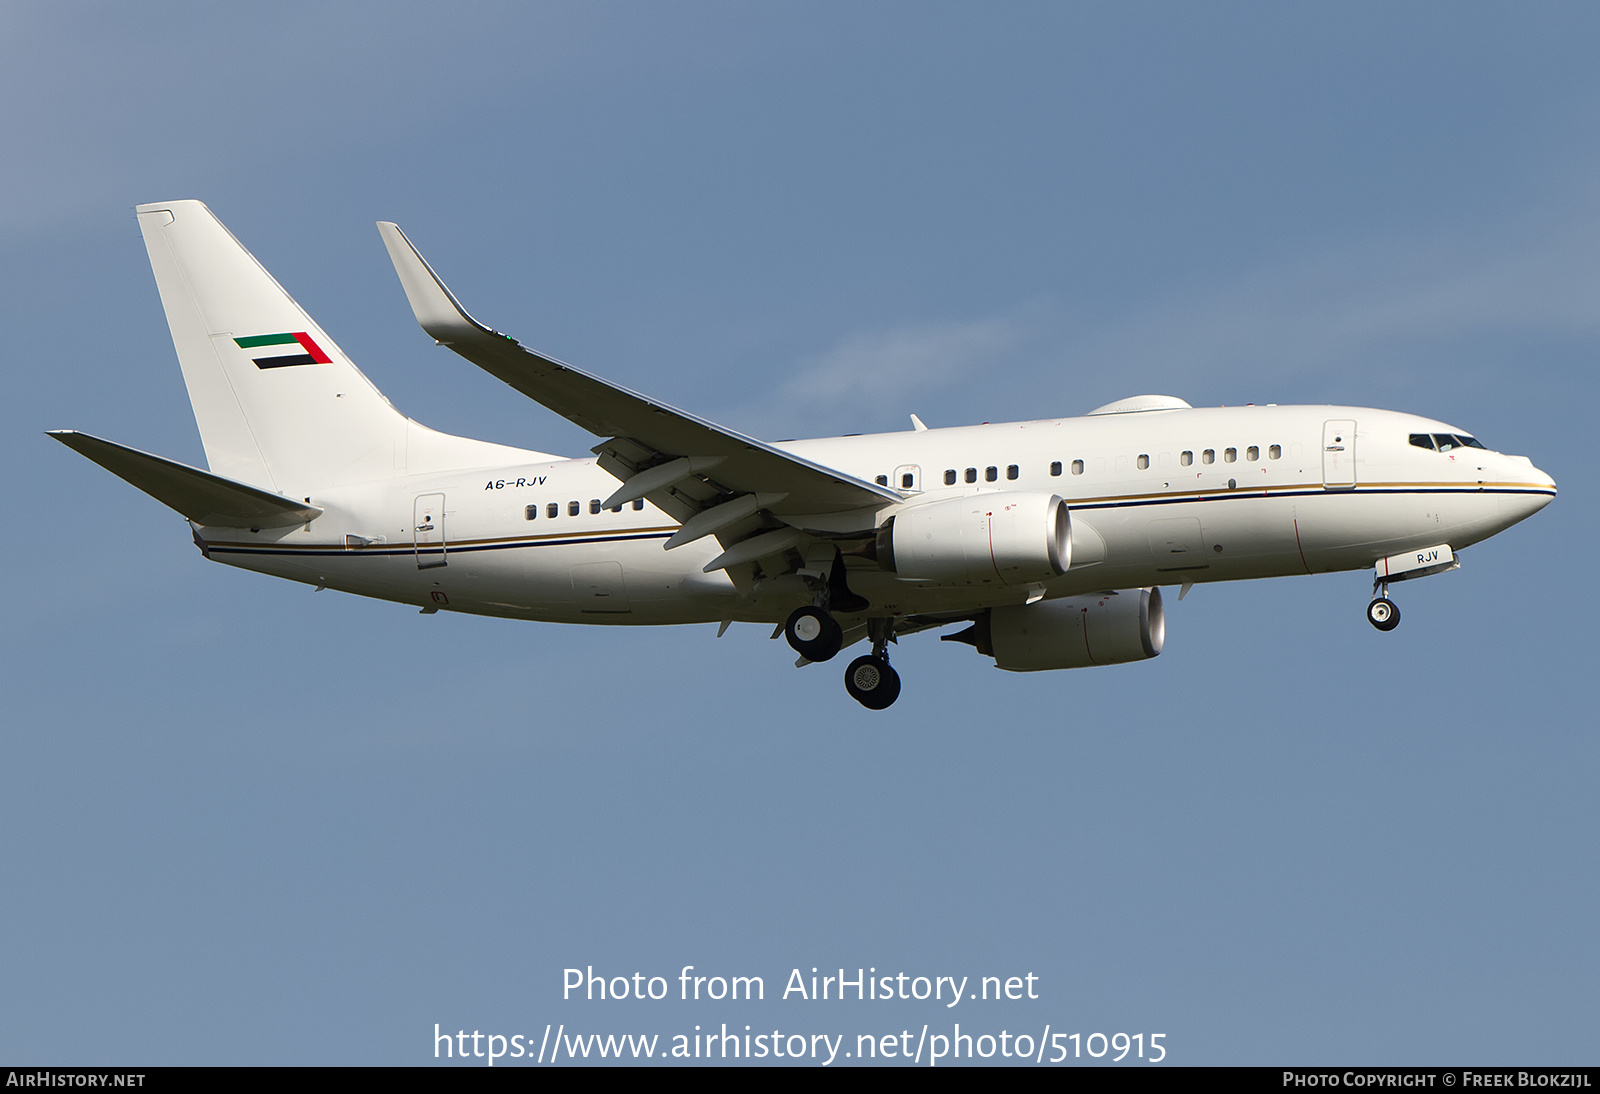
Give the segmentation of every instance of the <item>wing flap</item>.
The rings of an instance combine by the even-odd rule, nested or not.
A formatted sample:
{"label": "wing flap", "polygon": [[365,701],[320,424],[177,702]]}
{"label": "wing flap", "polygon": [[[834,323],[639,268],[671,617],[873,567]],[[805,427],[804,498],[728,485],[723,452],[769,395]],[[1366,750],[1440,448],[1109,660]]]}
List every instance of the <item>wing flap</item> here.
{"label": "wing flap", "polygon": [[76,431],[60,430],[46,434],[73,449],[199,525],[219,527],[258,528],[288,527],[309,522],[324,511],[319,507],[285,497],[173,461]]}

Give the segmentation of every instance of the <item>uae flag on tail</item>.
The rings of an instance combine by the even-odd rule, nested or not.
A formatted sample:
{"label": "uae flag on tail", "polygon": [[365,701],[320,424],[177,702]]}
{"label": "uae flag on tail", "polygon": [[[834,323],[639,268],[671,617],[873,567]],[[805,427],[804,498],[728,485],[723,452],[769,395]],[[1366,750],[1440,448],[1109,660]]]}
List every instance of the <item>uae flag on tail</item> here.
{"label": "uae flag on tail", "polygon": [[261,369],[266,369],[300,365],[331,363],[331,360],[306,332],[296,332],[239,338],[234,339],[240,349],[251,350],[278,347],[299,352],[270,352],[266,356],[253,357],[254,364]]}

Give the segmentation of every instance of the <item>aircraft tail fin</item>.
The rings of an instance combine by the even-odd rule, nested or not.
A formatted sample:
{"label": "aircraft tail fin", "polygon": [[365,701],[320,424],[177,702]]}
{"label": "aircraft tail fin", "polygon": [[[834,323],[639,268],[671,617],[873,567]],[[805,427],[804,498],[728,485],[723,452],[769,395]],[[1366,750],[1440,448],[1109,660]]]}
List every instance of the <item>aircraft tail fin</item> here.
{"label": "aircraft tail fin", "polygon": [[543,454],[436,433],[402,416],[201,201],[187,200],[140,205],[136,210],[211,471],[230,479],[290,493],[402,475],[549,458]]}

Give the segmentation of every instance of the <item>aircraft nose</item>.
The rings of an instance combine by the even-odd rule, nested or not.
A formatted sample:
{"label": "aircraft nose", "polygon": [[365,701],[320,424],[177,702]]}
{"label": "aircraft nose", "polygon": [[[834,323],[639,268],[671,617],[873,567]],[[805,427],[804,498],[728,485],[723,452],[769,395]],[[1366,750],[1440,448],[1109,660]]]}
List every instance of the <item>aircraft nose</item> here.
{"label": "aircraft nose", "polygon": [[1557,491],[1554,479],[1548,474],[1532,465],[1530,461],[1523,460],[1524,465],[1514,477],[1520,489],[1500,495],[1500,506],[1502,514],[1509,525],[1525,519],[1545,507],[1554,497]]}
{"label": "aircraft nose", "polygon": [[1535,466],[1525,458],[1518,458],[1521,464],[1520,473],[1514,476],[1530,487],[1547,492],[1544,496],[1545,504],[1556,494],[1556,484],[1552,476]]}

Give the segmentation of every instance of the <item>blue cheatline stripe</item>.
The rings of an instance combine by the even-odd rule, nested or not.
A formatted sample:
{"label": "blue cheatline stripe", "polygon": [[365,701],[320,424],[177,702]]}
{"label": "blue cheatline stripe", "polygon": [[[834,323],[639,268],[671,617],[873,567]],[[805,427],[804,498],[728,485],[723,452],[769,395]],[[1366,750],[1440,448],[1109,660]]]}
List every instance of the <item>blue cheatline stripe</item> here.
{"label": "blue cheatline stripe", "polygon": [[332,548],[324,547],[306,548],[265,546],[208,546],[212,553],[281,555],[299,557],[366,557],[411,556],[418,553],[426,555],[444,553],[451,555],[479,552],[557,546],[633,541],[670,538],[671,532],[631,534],[624,534],[544,540],[539,540],[457,546],[446,544],[442,550],[439,546],[387,545],[382,548]]}
{"label": "blue cheatline stripe", "polygon": [[[1180,505],[1233,500],[1385,494],[1499,494],[1556,496],[1556,490],[1540,487],[1430,487],[1426,488],[1378,487],[1331,491],[1321,487],[1287,490],[1267,488],[1227,490],[1214,494],[1082,502],[1067,501],[1069,509],[1076,511]],[[369,557],[439,553],[441,548],[396,544],[380,548],[331,546],[303,547],[264,545],[208,545],[209,551],[236,554],[271,554],[304,557],[330,556],[345,557]],[[451,554],[557,546],[564,546],[670,538],[672,531],[629,534],[578,535],[556,539],[517,540],[485,544],[445,545],[444,550]]]}
{"label": "blue cheatline stripe", "polygon": [[1419,488],[1387,487],[1326,488],[1318,487],[1289,490],[1269,488],[1238,488],[1214,493],[1173,497],[1160,497],[1119,500],[1115,499],[1074,503],[1068,498],[1069,510],[1111,509],[1249,499],[1394,494],[1535,494],[1555,497],[1556,490],[1538,487],[1517,488],[1468,486]]}

